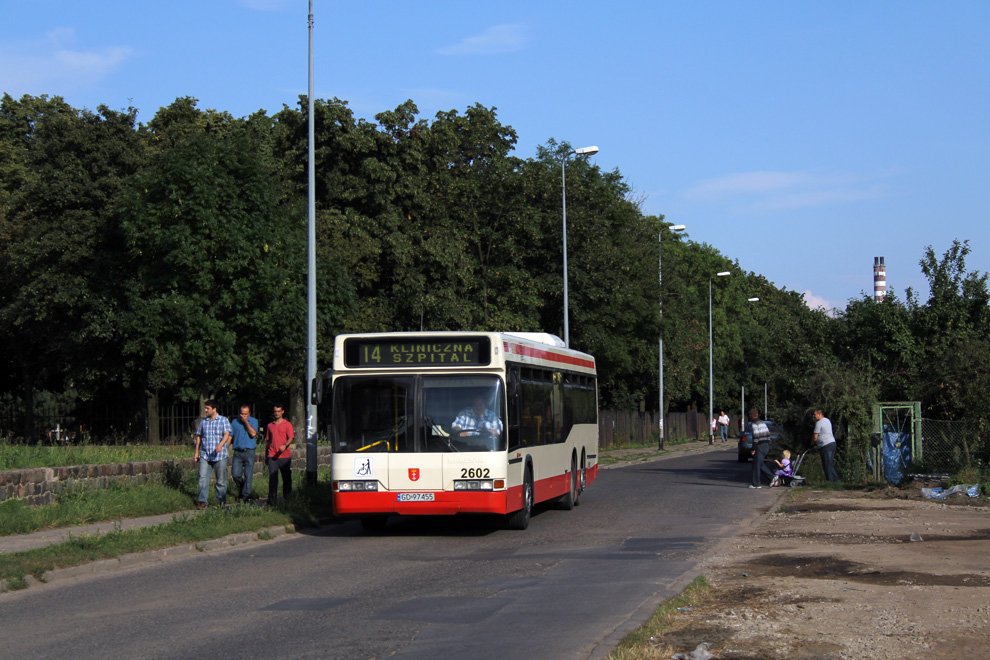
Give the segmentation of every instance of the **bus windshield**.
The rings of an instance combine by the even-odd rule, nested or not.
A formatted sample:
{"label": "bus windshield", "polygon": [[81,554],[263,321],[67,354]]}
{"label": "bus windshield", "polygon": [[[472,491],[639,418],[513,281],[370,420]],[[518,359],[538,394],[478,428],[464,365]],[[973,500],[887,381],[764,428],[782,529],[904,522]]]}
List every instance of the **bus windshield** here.
{"label": "bus windshield", "polygon": [[463,375],[421,376],[359,376],[339,378],[334,384],[333,407],[333,452],[453,452],[504,451],[506,447],[504,415],[504,390],[501,380],[494,376]]}

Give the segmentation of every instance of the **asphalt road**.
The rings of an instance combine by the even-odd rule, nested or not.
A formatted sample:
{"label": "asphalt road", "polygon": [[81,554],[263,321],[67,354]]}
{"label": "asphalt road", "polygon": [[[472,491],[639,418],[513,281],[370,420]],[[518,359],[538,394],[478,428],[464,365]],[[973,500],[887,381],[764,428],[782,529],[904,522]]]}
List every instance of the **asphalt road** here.
{"label": "asphalt road", "polygon": [[575,510],[537,509],[527,532],[506,531],[490,520],[437,518],[393,520],[383,536],[367,536],[356,522],[152,566],[0,594],[1,658],[291,658],[508,659],[536,657],[548,659],[602,658],[626,632],[644,621],[663,599],[679,592],[694,575],[691,567],[716,539],[737,533],[773,505],[776,491],[747,489],[750,465],[737,463],[735,443],[723,449],[601,471]]}

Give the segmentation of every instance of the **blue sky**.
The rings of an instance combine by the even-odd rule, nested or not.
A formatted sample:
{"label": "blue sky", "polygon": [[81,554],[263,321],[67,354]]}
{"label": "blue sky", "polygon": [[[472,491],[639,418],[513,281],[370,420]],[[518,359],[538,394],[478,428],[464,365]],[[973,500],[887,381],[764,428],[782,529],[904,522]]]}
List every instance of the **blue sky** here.
{"label": "blue sky", "polygon": [[[601,147],[593,162],[624,173],[644,211],[687,226],[690,239],[711,244],[749,271],[761,273],[778,286],[804,293],[809,304],[838,308],[872,289],[873,257],[885,256],[888,285],[902,297],[907,286],[928,294],[918,263],[928,244],[941,256],[955,238],[970,240],[969,270],[990,271],[990,231],[985,227],[990,191],[990,2],[847,1],[797,2],[604,2],[587,0],[360,2],[314,0],[316,97],[344,99],[359,117],[368,118],[412,98],[424,118],[477,103],[498,108],[499,120],[518,132],[517,156],[529,157],[548,139]],[[225,110],[237,116],[294,105],[307,88],[307,0],[28,0],[0,0],[0,92],[60,95],[75,107],[137,107],[144,122],[177,97],[196,96],[200,108]]]}

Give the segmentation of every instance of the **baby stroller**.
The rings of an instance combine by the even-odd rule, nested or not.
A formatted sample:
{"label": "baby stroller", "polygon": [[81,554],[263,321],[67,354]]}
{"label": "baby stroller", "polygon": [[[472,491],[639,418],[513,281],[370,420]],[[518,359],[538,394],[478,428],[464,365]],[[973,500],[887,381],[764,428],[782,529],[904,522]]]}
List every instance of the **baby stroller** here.
{"label": "baby stroller", "polygon": [[805,478],[797,474],[803,462],[804,458],[810,449],[804,452],[795,460],[791,464],[791,475],[782,475],[776,476],[770,486],[776,486],[787,487],[785,486],[796,487],[801,486],[805,484]]}

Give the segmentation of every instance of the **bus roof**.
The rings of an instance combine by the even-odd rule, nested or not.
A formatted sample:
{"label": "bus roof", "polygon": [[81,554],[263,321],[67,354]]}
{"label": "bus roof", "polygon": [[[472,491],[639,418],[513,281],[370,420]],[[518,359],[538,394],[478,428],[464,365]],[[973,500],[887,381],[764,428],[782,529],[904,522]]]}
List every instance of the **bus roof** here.
{"label": "bus roof", "polygon": [[[435,332],[416,331],[408,332],[367,333],[339,335],[335,338],[334,369],[345,368],[344,347],[347,340],[375,340],[383,345],[399,342],[413,344],[411,348],[419,351],[417,342],[436,340],[453,341],[458,339],[485,338],[490,342],[494,360],[502,353],[501,359],[512,362],[554,367],[592,373],[596,370],[595,359],[587,354],[566,348],[560,338],[548,333],[444,331]],[[423,354],[423,360],[408,364],[405,368],[418,366],[425,369],[448,368],[456,366],[445,361],[438,354],[434,357],[428,350]],[[363,364],[360,368],[375,368],[370,364]],[[461,364],[466,367],[481,366],[486,363],[481,365]],[[389,368],[383,363],[380,368]]]}

